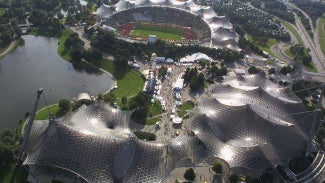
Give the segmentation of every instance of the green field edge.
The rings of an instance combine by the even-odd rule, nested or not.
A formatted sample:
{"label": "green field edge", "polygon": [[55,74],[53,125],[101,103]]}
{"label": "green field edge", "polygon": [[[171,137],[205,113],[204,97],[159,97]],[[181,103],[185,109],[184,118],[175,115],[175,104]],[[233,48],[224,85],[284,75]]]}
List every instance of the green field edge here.
{"label": "green field edge", "polygon": [[3,49],[4,50],[0,53],[2,53],[6,51],[8,52],[7,53],[1,56],[0,57],[1,60],[2,58],[16,50],[19,46],[20,45],[25,41],[21,38],[17,39],[19,40],[16,40],[14,45],[11,49],[7,51],[8,47],[11,45],[9,44],[7,48]]}
{"label": "green field edge", "polygon": [[319,42],[321,49],[322,52],[325,56],[325,18],[320,18],[318,21],[318,36]]}
{"label": "green field edge", "polygon": [[[119,99],[123,97],[125,97],[129,98],[136,95],[138,92],[142,91],[144,84],[144,80],[141,75],[142,75],[140,71],[137,70],[132,68],[128,68],[128,70],[122,78],[116,79],[117,84],[118,88],[116,90],[112,91],[116,96]],[[69,62],[71,62],[70,50],[69,50],[65,47],[64,43],[68,37],[70,35],[74,33],[73,31],[69,29],[65,29],[62,34],[59,40],[58,49],[57,51],[60,56],[65,60]],[[107,71],[103,73],[110,75],[108,76],[115,80],[114,76],[114,72],[117,72],[114,67],[113,61],[109,60],[103,59],[101,64],[100,67],[94,66],[94,65],[87,62],[84,62],[91,66],[97,69],[101,69],[105,71]]]}
{"label": "green field edge", "polygon": [[175,34],[163,32],[156,31],[142,30],[140,30],[136,29],[131,32],[132,37],[133,36],[142,37],[148,37],[150,35],[156,35],[158,38],[166,40],[181,40],[182,38],[182,36]]}

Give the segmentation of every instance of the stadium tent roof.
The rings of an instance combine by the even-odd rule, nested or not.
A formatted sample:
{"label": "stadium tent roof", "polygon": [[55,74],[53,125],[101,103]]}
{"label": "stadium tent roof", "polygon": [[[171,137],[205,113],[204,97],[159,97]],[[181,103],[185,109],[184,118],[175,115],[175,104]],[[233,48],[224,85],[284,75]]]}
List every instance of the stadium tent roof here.
{"label": "stadium tent roof", "polygon": [[[209,149],[211,156],[216,156],[226,160],[231,167],[244,167],[249,169],[256,175],[260,174],[268,167],[273,167],[278,164],[286,166],[289,159],[299,156],[302,152],[307,143],[308,134],[311,128],[312,114],[302,114],[305,110],[302,103],[296,96],[292,96],[292,92],[286,88],[282,88],[278,87],[276,91],[280,97],[274,97],[274,91],[271,92],[264,89],[275,86],[264,77],[264,75],[257,75],[238,77],[227,77],[222,85],[215,85],[212,89],[211,98],[206,98],[202,99],[197,109],[192,115],[192,129],[196,135]],[[246,91],[244,87],[255,87],[259,82],[261,87],[252,88]],[[228,84],[237,82],[239,87],[233,87]],[[250,141],[244,144],[237,142]],[[287,115],[294,113],[296,115]]]}
{"label": "stadium tent roof", "polygon": [[202,60],[207,60],[211,62],[214,62],[214,60],[210,57],[203,53],[197,52],[199,53],[195,53],[191,55],[188,55],[180,59],[181,64],[182,63],[185,62],[189,63],[190,62],[194,62],[204,59]]}
{"label": "stadium tent roof", "polygon": [[185,11],[198,16],[209,26],[211,33],[211,42],[210,47],[226,47],[230,49],[239,51],[241,50],[237,44],[238,34],[232,30],[233,27],[226,16],[218,16],[211,7],[198,5],[193,0],[189,0],[182,2],[175,0],[120,0],[117,4],[110,6],[104,4],[96,10],[96,15],[100,18],[110,18],[111,16],[120,12],[134,8],[145,7],[151,7],[172,8],[177,9],[180,11]]}
{"label": "stadium tent roof", "polygon": [[[64,169],[79,175],[89,182],[124,182],[147,183],[160,182],[166,178],[171,170],[177,166],[179,161],[196,155],[200,163],[208,157],[217,157],[226,161],[230,167],[242,167],[251,171],[255,175],[260,175],[266,168],[281,165],[286,166],[289,159],[299,156],[302,152],[307,143],[307,138],[311,127],[312,115],[305,110],[301,101],[296,99],[288,88],[279,88],[271,94],[267,89],[276,87],[261,75],[240,77],[226,77],[223,84],[214,85],[208,98],[201,98],[198,106],[190,115],[188,130],[192,131],[194,136],[181,135],[165,143],[155,142],[151,143],[137,139],[128,127],[131,112],[114,109],[103,103],[99,102],[89,106],[83,106],[76,111],[56,121],[34,121],[27,143],[26,151],[27,156],[23,163],[25,165],[46,165]],[[261,86],[254,89],[246,90],[228,85],[236,82],[241,86]],[[243,105],[232,106],[219,101],[231,99],[243,103]],[[203,150],[201,145],[196,147],[198,138],[207,148]],[[163,156],[168,156],[170,161],[167,165]],[[282,97],[273,97],[274,93]],[[194,154],[192,150],[198,150]]]}

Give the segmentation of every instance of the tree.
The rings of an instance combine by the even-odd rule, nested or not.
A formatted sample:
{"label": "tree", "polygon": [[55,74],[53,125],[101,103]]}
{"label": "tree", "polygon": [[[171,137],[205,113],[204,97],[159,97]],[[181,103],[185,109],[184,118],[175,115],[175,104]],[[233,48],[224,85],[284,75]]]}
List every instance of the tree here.
{"label": "tree", "polygon": [[229,179],[230,183],[238,183],[239,179],[238,175],[234,173],[232,173],[229,177]]}
{"label": "tree", "polygon": [[292,72],[293,71],[293,67],[292,69],[288,64],[288,66],[284,66],[280,69],[280,73],[284,75],[288,75],[287,74]]}
{"label": "tree", "polygon": [[259,69],[254,66],[250,66],[252,67],[249,67],[248,72],[250,74],[255,74],[259,72]]}
{"label": "tree", "polygon": [[184,176],[185,179],[190,181],[194,181],[194,180],[196,176],[194,171],[193,168],[190,168],[186,170],[183,176]]}
{"label": "tree", "polygon": [[9,166],[13,161],[14,157],[14,153],[12,149],[11,149],[5,144],[1,142],[0,143],[0,166],[5,168]]}
{"label": "tree", "polygon": [[127,104],[127,97],[122,97],[121,101],[122,99],[122,104],[125,105]]}
{"label": "tree", "polygon": [[158,71],[158,77],[162,78],[163,77],[167,74],[167,68],[164,66],[163,66],[159,68]]}
{"label": "tree", "polygon": [[274,74],[276,70],[274,69],[276,68],[270,68],[268,71],[269,74]]}
{"label": "tree", "polygon": [[69,100],[65,99],[61,99],[59,102],[59,107],[61,111],[65,113],[69,111],[71,106],[71,104]]}
{"label": "tree", "polygon": [[103,95],[102,94],[102,98],[105,102],[109,102],[111,106],[113,104],[114,104],[115,101],[116,103],[116,97],[114,93],[111,92]]}
{"label": "tree", "polygon": [[14,147],[17,141],[19,141],[19,136],[16,131],[12,129],[7,128],[3,130],[0,135],[0,142],[4,143],[6,146],[12,149],[14,149]]}
{"label": "tree", "polygon": [[74,61],[80,61],[82,57],[82,50],[80,49],[72,49],[70,53],[71,55],[71,59]]}
{"label": "tree", "polygon": [[219,162],[215,162],[212,167],[212,169],[215,173],[220,174],[222,173],[222,164]]}

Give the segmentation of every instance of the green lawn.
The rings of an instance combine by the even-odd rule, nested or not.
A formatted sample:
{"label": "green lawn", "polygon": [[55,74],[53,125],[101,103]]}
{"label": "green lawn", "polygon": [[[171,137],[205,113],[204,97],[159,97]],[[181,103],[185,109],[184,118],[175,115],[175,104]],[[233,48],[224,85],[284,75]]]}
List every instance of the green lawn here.
{"label": "green lawn", "polygon": [[150,118],[150,116],[155,116],[161,114],[161,105],[159,101],[155,100],[153,104],[149,106],[149,110],[148,114]]}
{"label": "green lawn", "polygon": [[4,12],[5,14],[6,9],[7,8],[0,8],[0,16],[3,16]]}
{"label": "green lawn", "polygon": [[55,105],[52,105],[48,107],[46,107],[37,112],[35,116],[35,120],[44,120],[49,119],[49,111],[50,111],[54,114],[55,114],[59,111],[59,107],[58,104],[53,104]]}
{"label": "green lawn", "polygon": [[193,109],[195,105],[192,101],[188,101],[188,102],[183,103],[183,105],[179,107],[179,109],[185,111],[185,110],[189,110]]}
{"label": "green lawn", "polygon": [[278,41],[274,39],[267,39],[269,40],[265,43],[267,44],[259,45],[260,49],[262,49],[264,51],[268,52],[271,56],[280,60],[282,60],[281,57],[280,57],[271,50],[271,47],[274,45],[278,44]]}
{"label": "green lawn", "polygon": [[271,50],[271,47],[276,44],[278,44],[278,41],[274,39],[267,39],[269,40],[265,43],[263,43],[259,41],[255,41],[253,37],[254,36],[248,35],[247,38],[249,41],[255,44],[262,50],[268,52],[271,56],[280,60],[281,60],[281,58]]}
{"label": "green lawn", "polygon": [[303,45],[302,39],[301,38],[297,31],[294,27],[294,26],[287,22],[281,19],[278,20],[282,23],[280,24],[284,25],[290,32],[292,32],[298,41],[299,44]]}
{"label": "green lawn", "polygon": [[[118,77],[116,77],[117,81],[118,88],[115,90],[113,92],[117,98],[128,97],[132,96],[136,94],[141,91],[142,91],[144,84],[144,80],[139,71],[135,69],[129,68],[127,72],[122,76]],[[101,65],[101,68],[111,73],[115,76],[118,75],[119,71],[114,68],[113,62],[108,60],[104,60]]]}
{"label": "green lawn", "polygon": [[75,33],[72,30],[68,29],[64,29],[61,37],[60,38],[58,48],[58,54],[64,59],[68,61],[72,60],[71,59],[70,52],[70,50],[65,47],[64,43],[67,38],[69,35]]}
{"label": "green lawn", "polygon": [[145,124],[146,125],[154,125],[156,122],[161,121],[161,118],[147,118]]}
{"label": "green lawn", "polygon": [[321,18],[318,23],[319,23],[318,31],[319,33],[319,41],[321,49],[324,55],[325,53],[325,18]]}
{"label": "green lawn", "polygon": [[309,65],[302,65],[305,69],[310,71],[313,72],[318,72],[317,69],[314,64],[312,60]]}
{"label": "green lawn", "polygon": [[291,53],[290,48],[289,48],[287,49],[286,49],[284,53],[289,57],[293,58],[295,56]]}
{"label": "green lawn", "polygon": [[117,98],[120,98],[125,96],[129,97],[134,95],[141,91],[142,91],[144,84],[144,80],[141,75],[141,74],[138,70],[132,69],[126,73],[122,78],[117,81],[118,89],[115,90],[114,93]]}
{"label": "green lawn", "polygon": [[181,40],[182,38],[182,36],[175,34],[163,32],[156,31],[144,30],[133,30],[131,33],[132,36],[141,37],[148,37],[150,35],[155,35],[159,38],[161,39],[176,40]]}
{"label": "green lawn", "polygon": [[194,102],[190,101],[186,101],[188,102],[183,103],[183,105],[179,107],[180,111],[178,113],[179,117],[184,118],[182,119],[187,119],[189,117],[187,111],[188,110],[189,110],[193,109],[195,105]]}

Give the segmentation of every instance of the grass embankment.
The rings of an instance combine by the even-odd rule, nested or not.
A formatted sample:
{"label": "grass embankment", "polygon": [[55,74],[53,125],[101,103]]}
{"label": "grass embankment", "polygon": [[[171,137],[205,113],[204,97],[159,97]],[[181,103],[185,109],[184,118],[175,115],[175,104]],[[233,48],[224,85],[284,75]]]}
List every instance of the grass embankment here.
{"label": "grass embankment", "polygon": [[321,49],[324,55],[325,55],[325,18],[320,18],[318,22],[318,27],[319,37],[319,41]]}
{"label": "grass embankment", "polygon": [[10,44],[10,42],[4,42],[4,41],[0,39],[0,53],[7,49]]}
{"label": "grass embankment", "polygon": [[157,37],[161,39],[176,40],[181,40],[183,36],[183,31],[181,28],[177,27],[163,26],[157,25],[141,24],[137,24],[134,29],[131,33],[131,35],[139,37],[147,37],[150,35],[156,35]]}
{"label": "grass embankment", "polygon": [[[318,72],[312,60],[309,64],[310,65],[305,65],[301,63],[300,63],[303,67],[305,69],[312,72]],[[290,51],[290,47],[289,49],[285,50],[285,52],[284,52],[288,57],[293,58],[294,56],[294,54]]]}
{"label": "grass embankment", "polygon": [[133,96],[137,94],[138,92],[142,91],[144,84],[144,79],[139,71],[134,69],[129,68],[125,74],[121,76],[119,71],[114,65],[113,61],[108,60],[104,60],[101,64],[101,68],[112,74],[116,79],[118,88],[115,90],[113,92],[117,98],[128,97],[128,98]]}
{"label": "grass embankment", "polygon": [[153,104],[149,106],[149,109],[145,124],[148,125],[154,125],[156,122],[161,121],[161,115],[159,115],[163,112],[161,112],[162,108],[160,102],[156,100],[155,99],[154,103],[151,103]]}
{"label": "grass embankment", "polygon": [[250,35],[247,36],[247,37],[249,41],[255,44],[262,50],[269,53],[271,56],[280,60],[282,59],[272,51],[271,48],[272,46],[278,44],[278,41],[274,39],[268,39],[266,43],[264,42],[254,40],[254,38]]}
{"label": "grass embankment", "polygon": [[285,26],[289,31],[293,33],[297,40],[299,44],[303,45],[303,42],[297,31],[294,27],[294,26],[287,22],[281,19],[279,19],[279,20],[283,26]]}
{"label": "grass embankment", "polygon": [[192,101],[188,101],[184,103],[183,102],[182,106],[179,107],[179,111],[180,110],[178,113],[179,117],[183,118],[184,119],[188,118],[188,114],[187,111],[193,109],[195,105]]}
{"label": "grass embankment", "polygon": [[35,116],[35,120],[44,120],[49,119],[50,116],[49,115],[50,110],[52,114],[53,113],[55,116],[58,113],[59,109],[59,108],[58,104],[54,104],[54,105],[49,106],[42,109],[37,112]]}
{"label": "grass embankment", "polygon": [[292,58],[295,56],[291,53],[290,48],[289,48],[287,49],[286,49],[284,53],[289,57]]}
{"label": "grass embankment", "polygon": [[6,55],[14,51],[19,45],[24,44],[24,40],[21,38],[19,38],[19,39],[15,41],[15,43],[12,48],[10,48],[11,49],[7,51],[6,49],[10,49],[9,48],[11,43],[8,44],[7,47],[5,47],[2,51],[1,49],[0,53],[5,52],[7,53],[0,54],[0,59],[4,57]]}
{"label": "grass embankment", "polygon": [[64,45],[64,44],[69,35],[73,34],[74,32],[72,30],[68,29],[64,29],[64,30],[59,40],[58,50],[58,54],[64,59],[68,61],[71,61],[70,51],[71,50]]}
{"label": "grass embankment", "polygon": [[4,16],[2,15],[6,12],[6,8],[0,8],[0,16]]}

